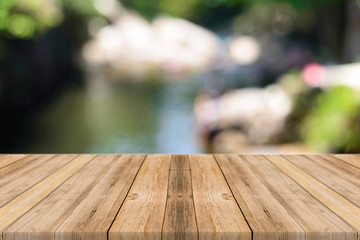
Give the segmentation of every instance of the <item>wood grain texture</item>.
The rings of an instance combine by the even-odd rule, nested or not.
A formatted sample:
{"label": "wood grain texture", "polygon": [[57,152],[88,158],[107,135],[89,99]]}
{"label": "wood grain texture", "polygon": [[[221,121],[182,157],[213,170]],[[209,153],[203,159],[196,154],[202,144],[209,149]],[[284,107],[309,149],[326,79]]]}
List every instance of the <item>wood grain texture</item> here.
{"label": "wood grain texture", "polygon": [[26,239],[49,240],[54,240],[54,233],[65,220],[74,213],[74,211],[78,206],[89,194],[92,189],[99,183],[102,178],[114,165],[119,158],[112,155],[98,155],[84,167],[67,180],[42,201],[30,210],[8,228],[4,232],[4,240]]}
{"label": "wood grain texture", "polygon": [[43,180],[22,193],[12,200],[5,205],[0,208],[0,230],[1,232],[15,221],[21,216],[45,198],[49,194],[53,191],[62,183],[80,169],[87,163],[95,157],[91,155],[81,155],[72,161],[61,168]]}
{"label": "wood grain texture", "polygon": [[161,239],[162,227],[164,218],[167,195],[171,157],[170,155],[149,155],[145,160],[134,182],[126,199],[110,229],[109,234],[109,239],[114,240],[157,239]]}
{"label": "wood grain texture", "polygon": [[335,157],[336,157],[336,158],[348,163],[349,164],[354,166],[358,168],[360,168],[360,155],[350,154],[334,154],[336,155],[332,155]]}
{"label": "wood grain texture", "polygon": [[168,192],[164,222],[162,230],[162,239],[175,240],[180,240],[184,239],[189,240],[193,240],[198,239],[198,234],[192,190],[192,184],[188,156],[186,155],[173,155],[172,158],[168,186]]}
{"label": "wood grain texture", "polygon": [[[320,182],[315,178],[286,159],[282,156],[278,155],[269,155],[265,157],[268,159],[281,170],[287,174],[323,204],[343,219],[354,228],[359,232],[360,226],[360,208],[358,207],[347,199],[324,184]],[[322,169],[317,169],[320,171]]]}
{"label": "wood grain texture", "polygon": [[175,239],[248,240],[252,239],[323,240],[359,240],[360,232],[360,169],[358,163],[359,155],[198,155],[72,155],[62,154],[28,155],[0,155],[0,240],[63,240],[148,239],[171,240]]}
{"label": "wood grain texture", "polygon": [[294,156],[288,155],[290,156],[284,156],[287,160],[306,172],[313,177],[350,201],[359,207],[360,207],[360,169],[329,155],[323,155],[319,156],[315,155],[305,155]]}
{"label": "wood grain texture", "polygon": [[339,217],[327,208],[292,179],[283,172],[281,171],[263,156],[257,155],[253,155],[251,156],[243,156],[243,160],[246,164],[258,177],[262,183],[272,194],[285,209],[306,232],[306,239],[312,240],[321,239],[331,239],[335,240],[350,239],[357,240],[357,232]]}
{"label": "wood grain texture", "polygon": [[290,214],[286,210],[284,207],[262,183],[259,178],[245,163],[242,156],[232,155],[215,155],[215,157],[226,178],[231,190],[249,225],[253,232],[253,239],[259,240],[286,239],[305,239],[306,233]]}
{"label": "wood grain texture", "polygon": [[2,168],[15,162],[27,156],[26,154],[3,154],[1,155],[0,156],[0,168]]}
{"label": "wood grain texture", "polygon": [[251,231],[234,199],[225,179],[217,165],[216,161],[212,155],[190,155],[189,158],[191,173],[193,193],[194,202],[199,234],[199,240],[247,240],[251,239]]}
{"label": "wood grain texture", "polygon": [[107,232],[110,227],[126,196],[145,157],[145,155],[124,155],[120,156],[114,155],[117,160],[113,166],[109,170],[101,179],[98,183],[89,193],[86,198],[81,201],[73,212],[59,227],[55,232],[55,239],[58,240],[84,239],[91,240],[103,240],[107,239]]}
{"label": "wood grain texture", "polygon": [[0,192],[3,194],[0,194],[0,206],[2,206],[16,197],[20,194],[39,182],[75,158],[78,155],[65,155],[31,155],[1,169],[0,170]]}

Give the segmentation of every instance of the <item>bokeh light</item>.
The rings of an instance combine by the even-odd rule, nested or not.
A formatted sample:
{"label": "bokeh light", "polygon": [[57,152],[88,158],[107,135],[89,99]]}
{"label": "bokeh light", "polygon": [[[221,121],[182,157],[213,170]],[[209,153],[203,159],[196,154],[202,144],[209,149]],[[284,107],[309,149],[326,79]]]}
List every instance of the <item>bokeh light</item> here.
{"label": "bokeh light", "polygon": [[10,33],[17,37],[22,38],[29,38],[33,36],[35,31],[36,25],[35,20],[30,17],[25,15],[19,14],[13,14],[8,20],[7,29]]}
{"label": "bokeh light", "polygon": [[310,63],[305,66],[302,71],[302,76],[307,84],[313,87],[321,86],[322,85],[324,81],[326,76],[326,72],[323,66],[319,64],[315,63]]}
{"label": "bokeh light", "polygon": [[242,65],[247,65],[255,63],[258,60],[261,53],[261,49],[260,45],[256,39],[252,37],[248,36],[243,36],[239,37],[233,38],[230,44],[230,55],[234,61]]}

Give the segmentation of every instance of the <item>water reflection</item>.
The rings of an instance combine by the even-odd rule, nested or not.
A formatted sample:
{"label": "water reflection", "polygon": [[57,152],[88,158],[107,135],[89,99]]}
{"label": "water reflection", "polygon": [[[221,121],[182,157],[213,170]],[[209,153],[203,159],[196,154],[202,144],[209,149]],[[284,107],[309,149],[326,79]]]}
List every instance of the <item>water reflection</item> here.
{"label": "water reflection", "polygon": [[192,92],[195,88],[188,83],[179,82],[164,85],[127,83],[98,87],[93,91],[89,88],[73,88],[69,89],[35,119],[35,130],[38,134],[24,152],[51,152],[60,153],[64,152],[105,153],[196,153],[200,152],[193,129],[193,120],[192,111],[194,98]]}

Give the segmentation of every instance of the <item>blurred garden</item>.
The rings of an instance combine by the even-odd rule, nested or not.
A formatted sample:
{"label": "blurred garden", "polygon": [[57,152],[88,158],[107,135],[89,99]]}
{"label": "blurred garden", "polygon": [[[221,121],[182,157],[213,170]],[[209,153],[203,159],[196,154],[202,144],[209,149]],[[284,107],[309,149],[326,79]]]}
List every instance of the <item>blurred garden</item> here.
{"label": "blurred garden", "polygon": [[255,153],[360,153],[360,0],[354,0],[156,0],[0,0],[0,152],[7,153],[224,153],[232,152]]}

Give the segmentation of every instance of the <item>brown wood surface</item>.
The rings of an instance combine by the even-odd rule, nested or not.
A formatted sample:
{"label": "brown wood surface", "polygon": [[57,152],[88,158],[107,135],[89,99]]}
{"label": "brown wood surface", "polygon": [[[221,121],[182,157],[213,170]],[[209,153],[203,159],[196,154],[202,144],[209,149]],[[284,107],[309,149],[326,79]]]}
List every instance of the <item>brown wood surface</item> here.
{"label": "brown wood surface", "polygon": [[168,193],[165,211],[164,222],[162,230],[162,239],[172,239],[176,240],[185,239],[194,240],[198,239],[198,234],[192,189],[192,184],[189,163],[188,156],[183,155],[181,156],[172,156],[168,185]]}
{"label": "brown wood surface", "polygon": [[22,154],[2,154],[4,155],[0,155],[0,168],[1,168],[16,162],[16,161],[26,157],[28,155]]}
{"label": "brown wood surface", "polygon": [[83,155],[49,154],[43,155],[7,154],[0,157],[0,240],[8,240],[37,239],[41,240],[102,239],[160,239],[193,239],[242,240],[259,239],[350,240],[359,240],[360,226],[360,157],[356,155],[243,155],[229,154],[207,155]]}
{"label": "brown wood surface", "polygon": [[109,233],[109,239],[161,239],[163,220],[164,218],[167,196],[171,156],[163,155],[158,155],[156,156],[148,156],[142,166],[125,201],[111,227]]}

